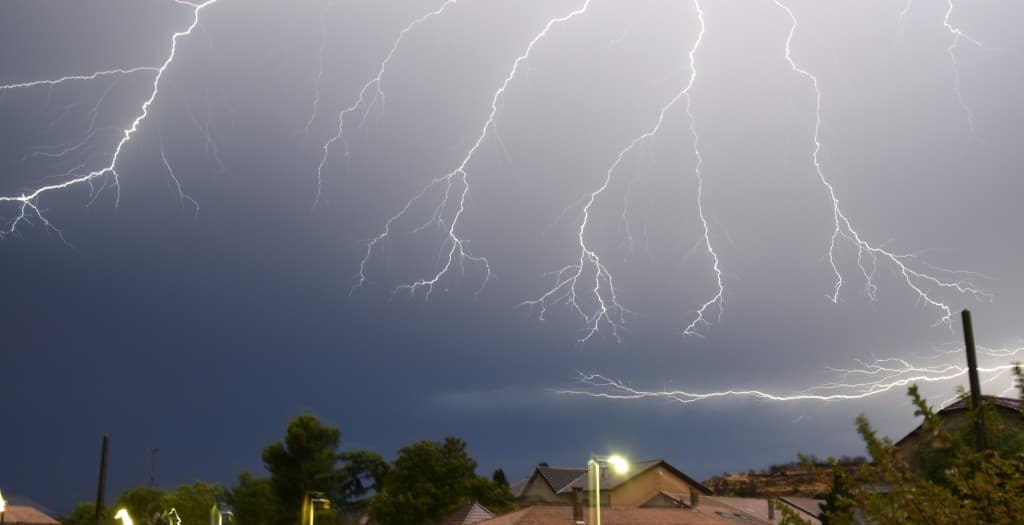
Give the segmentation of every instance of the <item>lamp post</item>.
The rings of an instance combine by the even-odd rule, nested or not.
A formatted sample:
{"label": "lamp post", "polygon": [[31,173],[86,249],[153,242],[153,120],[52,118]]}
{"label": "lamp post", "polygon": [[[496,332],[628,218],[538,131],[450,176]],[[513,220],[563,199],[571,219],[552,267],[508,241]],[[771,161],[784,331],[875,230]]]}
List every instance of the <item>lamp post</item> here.
{"label": "lamp post", "polygon": [[3,498],[1,492],[0,494],[0,525],[4,525],[4,519],[6,507],[6,502]]}
{"label": "lamp post", "polygon": [[302,507],[303,514],[302,525],[314,525],[315,508],[318,507],[326,509],[330,509],[330,500],[326,498],[325,494],[321,492],[310,491],[305,494]]}
{"label": "lamp post", "polygon": [[591,525],[600,525],[601,521],[600,498],[601,463],[604,463],[612,469],[616,474],[625,474],[629,469],[629,464],[627,460],[620,455],[602,456],[598,456],[592,455],[587,464],[588,468],[588,480],[592,491],[591,504],[592,502],[590,521]]}

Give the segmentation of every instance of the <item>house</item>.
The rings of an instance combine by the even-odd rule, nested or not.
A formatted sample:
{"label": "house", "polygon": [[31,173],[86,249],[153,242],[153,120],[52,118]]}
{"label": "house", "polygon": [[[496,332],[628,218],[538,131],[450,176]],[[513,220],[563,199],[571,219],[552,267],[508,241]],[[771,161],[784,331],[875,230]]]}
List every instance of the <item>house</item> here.
{"label": "house", "polygon": [[[627,473],[619,474],[609,469],[601,469],[600,490],[602,507],[647,507],[688,508],[698,506],[701,495],[712,495],[709,489],[662,459],[633,463]],[[540,505],[566,506],[570,507],[576,504],[588,505],[590,488],[586,469],[553,467],[542,464],[537,466],[527,479],[512,486],[513,494],[521,506]]]}
{"label": "house", "polygon": [[458,509],[445,519],[440,522],[440,525],[473,525],[478,523],[495,517],[491,511],[478,502],[474,501],[463,506]]}
{"label": "house", "polygon": [[3,519],[4,525],[59,525],[58,521],[37,508],[27,505],[18,505],[8,504],[3,514]]}
{"label": "house", "polygon": [[[990,403],[1001,423],[1005,424],[1008,428],[1017,432],[1024,433],[1024,403],[1019,399],[983,395],[983,403]],[[962,398],[936,412],[936,416],[941,418],[944,427],[948,430],[954,432],[962,430],[971,425],[967,398]],[[902,459],[909,462],[915,454],[922,446],[930,441],[930,437],[921,424],[895,443],[895,448]]]}
{"label": "house", "polygon": [[[726,525],[730,524],[759,525],[769,525],[773,523],[709,498],[696,508],[609,507],[601,510],[601,521],[603,525]],[[476,524],[480,525],[574,525],[588,522],[587,513],[571,506],[557,505],[535,505]]]}

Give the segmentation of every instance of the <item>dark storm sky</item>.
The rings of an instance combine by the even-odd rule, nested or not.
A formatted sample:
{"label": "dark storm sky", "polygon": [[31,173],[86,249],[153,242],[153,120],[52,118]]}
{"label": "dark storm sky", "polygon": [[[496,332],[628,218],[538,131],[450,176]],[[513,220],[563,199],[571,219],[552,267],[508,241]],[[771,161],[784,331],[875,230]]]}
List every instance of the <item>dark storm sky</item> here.
{"label": "dark storm sky", "polygon": [[[38,204],[71,245],[33,224],[0,241],[3,340],[0,355],[0,491],[32,497],[62,512],[94,494],[100,435],[112,434],[110,494],[147,481],[149,448],[159,447],[157,481],[165,488],[199,479],[229,484],[241,469],[262,472],[258,454],[298,414],[309,412],[342,429],[344,447],[374,449],[390,457],[404,443],[455,434],[467,440],[484,473],[500,466],[517,479],[539,461],[580,466],[591,452],[620,451],[634,458],[662,457],[696,477],[791,460],[797,450],[822,455],[861,454],[851,420],[862,411],[895,437],[914,426],[901,390],[857,401],[773,403],[731,398],[684,406],[660,401],[613,402],[555,395],[581,371],[600,372],[641,388],[709,391],[748,388],[787,393],[832,380],[825,367],[850,368],[860,359],[919,356],[960,338],[887,265],[878,266],[878,302],[868,299],[849,244],[836,251],[846,284],[836,305],[828,299],[834,279],[827,257],[832,225],[830,202],[811,162],[815,97],[808,81],[791,70],[783,52],[790,19],[770,1],[704,2],[706,34],[696,57],[693,110],[704,159],[705,207],[725,278],[725,310],[697,339],[679,335],[715,287],[697,216],[690,127],[681,105],[668,112],[662,132],[628,156],[594,209],[588,238],[616,276],[622,301],[637,313],[620,342],[601,336],[579,346],[580,319],[557,307],[542,321],[515,306],[548,290],[552,271],[574,261],[580,198],[597,188],[620,149],[652,126],[661,107],[685,86],[698,23],[691,1],[593,1],[589,12],[555,28],[536,47],[502,98],[496,126],[469,165],[473,185],[459,232],[493,266],[493,278],[477,297],[481,276],[471,266],[446,278],[429,299],[392,293],[396,284],[434,274],[440,235],[405,235],[430,215],[426,205],[368,265],[368,285],[349,295],[366,244],[423,184],[458,167],[487,117],[492,97],[516,58],[548,20],[579,8],[581,1],[465,0],[409,33],[384,75],[385,103],[346,124],[350,157],[332,151],[320,205],[313,207],[319,151],[404,26],[442,1],[335,1],[327,11],[318,117],[305,135],[317,81],[323,3],[222,0],[204,10],[197,31],[182,39],[149,115],[119,158],[120,204],[109,187],[93,203],[85,186],[44,196]],[[963,41],[956,52],[963,99],[974,115],[974,134],[956,95],[945,1],[916,1],[900,26],[901,1],[791,1],[800,24],[792,44],[794,60],[819,78],[822,95],[821,162],[855,227],[872,243],[941,267],[981,273],[970,278],[995,295],[993,302],[937,291],[953,309],[972,308],[981,345],[1019,348],[1024,282],[1020,277],[1022,74],[1020,27],[1024,6],[1006,0],[959,3],[950,20],[986,47]],[[0,85],[163,62],[173,33],[188,26],[191,8],[170,1],[17,1],[0,4]],[[54,182],[77,164],[102,166],[153,85],[145,75],[0,92],[0,196]],[[87,146],[62,159],[30,154],[60,149],[83,139],[98,100],[97,134]],[[201,208],[180,201],[160,158],[161,143],[185,190]],[[931,383],[926,392],[939,403],[959,382]],[[627,202],[632,251],[620,220]],[[1005,376],[989,384],[996,394],[1010,384]]]}

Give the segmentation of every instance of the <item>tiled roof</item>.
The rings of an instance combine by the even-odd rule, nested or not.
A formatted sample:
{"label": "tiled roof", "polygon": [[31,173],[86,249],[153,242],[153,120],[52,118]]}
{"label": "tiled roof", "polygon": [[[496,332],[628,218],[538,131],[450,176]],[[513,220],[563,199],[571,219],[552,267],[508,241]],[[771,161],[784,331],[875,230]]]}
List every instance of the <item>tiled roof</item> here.
{"label": "tiled roof", "polygon": [[[991,402],[997,407],[1015,411],[1020,413],[1024,413],[1024,401],[1015,398],[999,397],[995,396],[983,395],[982,398],[984,402]],[[942,408],[936,414],[947,414],[960,411],[967,410],[969,397],[964,397]],[[901,446],[907,439],[921,431],[923,424],[916,427],[905,435],[894,444],[898,447]]]}
{"label": "tiled roof", "polygon": [[[1024,412],[1024,403],[1020,399],[1003,397],[990,396],[982,395],[983,401],[993,402],[998,407],[1006,408],[1020,412]],[[961,410],[966,410],[968,398],[961,398],[955,402],[941,409],[938,413]]]}
{"label": "tiled roof", "polygon": [[[613,490],[628,481],[654,467],[661,466],[669,470],[674,474],[707,495],[712,493],[710,489],[680,471],[665,461],[660,459],[631,463],[629,471],[625,474],[618,474],[609,469],[602,469],[602,477],[600,484],[602,490]],[[561,493],[568,493],[575,489],[590,490],[589,478],[585,475],[587,470],[583,470],[583,475],[556,492]]]}
{"label": "tiled roof", "polygon": [[[746,514],[731,507],[711,502],[692,509],[648,508],[604,508],[601,512],[601,520],[604,525],[716,525],[727,524],[770,525],[768,521]],[[572,525],[572,508],[568,506],[533,506],[480,523],[477,525]],[[587,515],[585,510],[584,514],[585,520]]]}
{"label": "tiled roof", "polygon": [[587,470],[578,468],[566,468],[543,466],[538,466],[537,470],[545,480],[554,492],[558,493],[562,489],[581,477],[586,477]]}
{"label": "tiled roof", "polygon": [[441,525],[472,525],[477,523],[494,517],[494,514],[490,512],[487,508],[474,501],[463,506],[458,509],[442,522]]}
{"label": "tiled roof", "polygon": [[4,521],[6,525],[22,524],[27,525],[59,525],[58,521],[31,506],[11,505],[7,505],[4,515]]}
{"label": "tiled roof", "polygon": [[521,496],[529,481],[529,478],[526,478],[510,485],[509,489],[513,496],[517,498]]}

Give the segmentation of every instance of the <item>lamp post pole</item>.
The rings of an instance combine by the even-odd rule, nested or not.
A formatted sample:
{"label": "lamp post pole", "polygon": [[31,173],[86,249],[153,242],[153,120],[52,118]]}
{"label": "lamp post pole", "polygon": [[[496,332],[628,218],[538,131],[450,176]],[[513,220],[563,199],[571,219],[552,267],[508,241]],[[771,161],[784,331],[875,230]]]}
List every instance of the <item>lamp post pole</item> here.
{"label": "lamp post pole", "polygon": [[587,462],[589,483],[592,491],[591,501],[592,505],[591,509],[590,522],[594,525],[600,525],[601,521],[600,514],[600,466],[597,460],[593,457]]}
{"label": "lamp post pole", "polygon": [[617,455],[607,456],[596,456],[592,455],[587,464],[588,468],[588,481],[593,493],[590,520],[590,525],[600,525],[601,521],[600,487],[601,469],[600,462],[605,462],[616,474],[625,474],[630,468],[628,461],[621,456]]}

